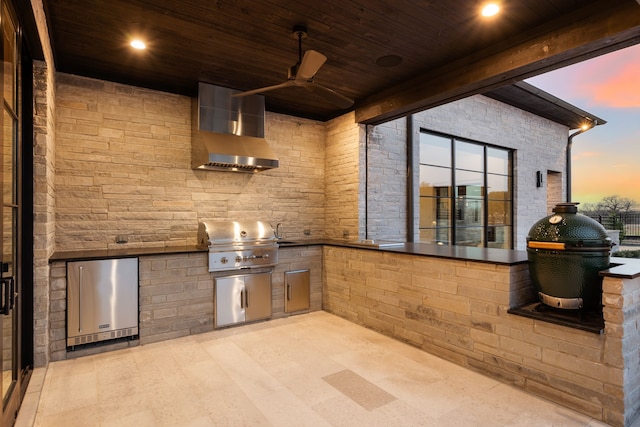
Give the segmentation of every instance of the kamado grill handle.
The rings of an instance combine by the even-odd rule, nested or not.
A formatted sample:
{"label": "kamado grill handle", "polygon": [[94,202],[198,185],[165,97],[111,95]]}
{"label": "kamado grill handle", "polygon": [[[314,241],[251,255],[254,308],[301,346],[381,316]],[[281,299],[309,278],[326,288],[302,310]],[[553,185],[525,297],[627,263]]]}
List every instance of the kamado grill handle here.
{"label": "kamado grill handle", "polygon": [[584,246],[567,246],[566,243],[554,242],[528,241],[528,247],[532,249],[537,249],[558,250],[562,251],[567,250],[578,252],[583,251],[583,252],[606,251],[612,248],[609,246],[600,246],[596,247]]}
{"label": "kamado grill handle", "polygon": [[528,247],[534,249],[542,249],[561,250],[565,250],[565,243],[553,242],[552,242],[551,242],[530,241],[529,243],[528,241]]}

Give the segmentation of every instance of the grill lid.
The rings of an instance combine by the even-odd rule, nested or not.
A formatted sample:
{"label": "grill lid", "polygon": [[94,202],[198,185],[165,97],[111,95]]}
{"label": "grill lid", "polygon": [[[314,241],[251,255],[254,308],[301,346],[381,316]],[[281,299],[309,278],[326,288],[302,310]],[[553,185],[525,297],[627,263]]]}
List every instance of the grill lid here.
{"label": "grill lid", "polygon": [[203,221],[199,223],[198,234],[198,246],[207,247],[227,245],[252,245],[269,244],[276,241],[274,230],[269,223],[261,221],[248,221],[244,222],[236,221]]}
{"label": "grill lid", "polygon": [[577,203],[560,203],[553,210],[554,214],[541,219],[532,226],[527,237],[528,247],[540,249],[552,249],[559,250],[571,248],[611,248],[611,239],[602,225],[591,218],[577,213]]}

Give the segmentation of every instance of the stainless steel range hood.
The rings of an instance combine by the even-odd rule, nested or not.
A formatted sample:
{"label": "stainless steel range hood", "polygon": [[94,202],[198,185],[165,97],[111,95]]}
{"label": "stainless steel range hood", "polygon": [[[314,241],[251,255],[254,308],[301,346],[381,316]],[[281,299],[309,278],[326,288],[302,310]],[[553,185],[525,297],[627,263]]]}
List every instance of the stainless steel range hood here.
{"label": "stainless steel range hood", "polygon": [[198,99],[193,101],[192,162],[193,169],[231,171],[253,173],[278,167],[279,160],[264,138],[264,97],[260,95],[235,97],[231,96],[240,91],[199,82]]}

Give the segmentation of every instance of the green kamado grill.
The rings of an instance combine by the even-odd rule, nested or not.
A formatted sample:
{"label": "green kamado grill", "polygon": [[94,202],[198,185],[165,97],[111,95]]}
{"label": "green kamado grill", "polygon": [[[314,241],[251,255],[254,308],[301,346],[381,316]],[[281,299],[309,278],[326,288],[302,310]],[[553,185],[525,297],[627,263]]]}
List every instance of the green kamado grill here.
{"label": "green kamado grill", "polygon": [[611,240],[603,226],[596,221],[582,214],[577,214],[577,203],[560,203],[553,210],[554,214],[540,220],[533,225],[527,237],[527,250],[531,277],[541,302],[554,308],[567,309],[601,310],[602,279],[598,273],[602,270],[609,268],[611,247]]}

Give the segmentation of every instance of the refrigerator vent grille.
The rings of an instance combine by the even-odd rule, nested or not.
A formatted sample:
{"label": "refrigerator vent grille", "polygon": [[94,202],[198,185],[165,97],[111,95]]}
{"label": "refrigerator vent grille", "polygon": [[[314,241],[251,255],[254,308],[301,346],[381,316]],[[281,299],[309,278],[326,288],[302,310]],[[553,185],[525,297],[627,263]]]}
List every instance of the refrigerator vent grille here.
{"label": "refrigerator vent grille", "polygon": [[[94,343],[95,342],[137,335],[138,333],[138,328],[127,328],[119,330],[110,331],[98,334],[91,334],[75,337],[72,346]],[[66,344],[70,346],[70,343]]]}

